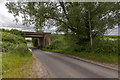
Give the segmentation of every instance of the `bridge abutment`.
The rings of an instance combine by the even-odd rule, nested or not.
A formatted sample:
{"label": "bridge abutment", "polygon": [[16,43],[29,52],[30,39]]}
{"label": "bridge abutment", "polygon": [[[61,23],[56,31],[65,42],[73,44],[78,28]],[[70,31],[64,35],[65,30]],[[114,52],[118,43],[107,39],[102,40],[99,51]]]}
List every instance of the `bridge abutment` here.
{"label": "bridge abutment", "polygon": [[44,38],[38,38],[38,46],[44,47],[45,46],[44,43],[44,41],[45,43]]}

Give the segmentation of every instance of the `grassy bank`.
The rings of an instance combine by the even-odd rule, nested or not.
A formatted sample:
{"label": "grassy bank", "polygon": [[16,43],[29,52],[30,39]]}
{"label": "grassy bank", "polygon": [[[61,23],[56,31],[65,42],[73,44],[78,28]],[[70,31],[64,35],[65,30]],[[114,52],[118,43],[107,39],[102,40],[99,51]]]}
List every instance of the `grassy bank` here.
{"label": "grassy bank", "polygon": [[3,65],[2,68],[3,66],[2,70],[3,68],[3,72],[1,73],[3,73],[2,77],[5,78],[29,78],[31,73],[32,73],[32,64],[31,66],[33,59],[31,56],[24,56],[12,54],[13,55],[6,56],[8,57],[3,57],[2,59],[3,63],[2,61]]}
{"label": "grassy bank", "polygon": [[28,50],[25,39],[23,36],[24,35],[21,31],[13,30],[7,31],[9,30],[2,30],[2,47],[3,51],[2,56],[2,77],[5,78],[28,78],[35,75],[36,74],[32,74],[33,70],[32,69],[32,65],[34,58],[33,60],[32,53]]}
{"label": "grassy bank", "polygon": [[45,48],[42,50],[49,51],[56,52],[64,54],[71,55],[83,58],[95,61],[107,63],[118,64],[118,55],[112,55],[114,54],[109,55],[105,54],[95,54],[83,52],[71,52],[62,50],[52,49],[45,49]]}

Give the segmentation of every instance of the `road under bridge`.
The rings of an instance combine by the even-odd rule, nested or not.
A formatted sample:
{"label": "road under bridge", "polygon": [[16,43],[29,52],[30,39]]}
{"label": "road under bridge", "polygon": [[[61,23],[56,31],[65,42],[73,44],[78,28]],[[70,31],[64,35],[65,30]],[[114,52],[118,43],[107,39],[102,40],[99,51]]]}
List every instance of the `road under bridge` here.
{"label": "road under bridge", "polygon": [[51,33],[47,33],[39,32],[23,32],[25,33],[25,37],[30,38],[38,38],[38,46],[40,46],[44,47],[46,45],[50,44],[51,40],[49,36]]}

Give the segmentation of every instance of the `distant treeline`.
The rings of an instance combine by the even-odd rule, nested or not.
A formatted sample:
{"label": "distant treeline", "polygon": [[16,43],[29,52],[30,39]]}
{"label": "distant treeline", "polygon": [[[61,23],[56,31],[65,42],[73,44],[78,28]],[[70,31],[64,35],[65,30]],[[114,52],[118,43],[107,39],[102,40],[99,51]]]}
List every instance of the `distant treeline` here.
{"label": "distant treeline", "polygon": [[103,37],[112,38],[120,38],[120,36],[114,35],[106,35]]}
{"label": "distant treeline", "polygon": [[10,30],[2,29],[0,29],[0,31],[4,32],[8,32],[12,34],[17,35],[24,36],[24,32],[14,29]]}

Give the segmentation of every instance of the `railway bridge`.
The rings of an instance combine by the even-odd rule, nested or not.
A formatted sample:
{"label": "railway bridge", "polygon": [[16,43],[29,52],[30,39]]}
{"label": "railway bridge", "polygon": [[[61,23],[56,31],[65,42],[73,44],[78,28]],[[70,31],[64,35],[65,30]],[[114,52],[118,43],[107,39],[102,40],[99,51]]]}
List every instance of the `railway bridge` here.
{"label": "railway bridge", "polygon": [[50,44],[51,40],[49,36],[49,34],[50,34],[52,33],[48,33],[38,32],[23,32],[25,33],[25,37],[30,38],[38,38],[38,46],[40,46],[44,47],[46,45]]}

